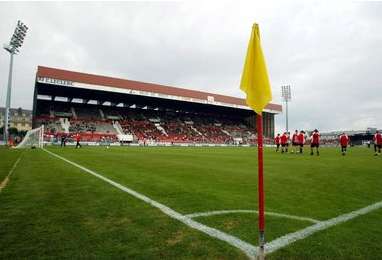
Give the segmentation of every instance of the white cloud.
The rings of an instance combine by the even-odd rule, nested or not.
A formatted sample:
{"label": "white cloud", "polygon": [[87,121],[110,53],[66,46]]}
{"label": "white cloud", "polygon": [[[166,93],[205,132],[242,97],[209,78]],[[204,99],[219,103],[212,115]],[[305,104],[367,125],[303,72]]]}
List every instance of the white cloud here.
{"label": "white cloud", "polygon": [[[5,43],[9,40],[17,19],[23,20],[30,28],[20,53],[15,60],[15,74],[12,105],[31,108],[34,78],[37,65],[49,66],[183,87],[243,97],[238,87],[251,26],[254,21],[260,24],[262,41],[272,83],[275,102],[280,102],[280,85],[291,84],[294,98],[290,104],[290,129],[317,128],[322,130],[343,129],[361,129],[371,126],[382,127],[380,88],[382,81],[379,71],[382,63],[382,36],[379,32],[382,24],[382,4],[373,2],[340,2],[326,1],[302,2],[268,1],[264,3],[234,1],[217,4],[200,2],[100,3],[47,2],[42,3],[0,2],[0,39]],[[4,51],[0,53],[0,104],[4,104],[9,60],[8,54]],[[281,130],[284,125],[284,115],[278,115],[276,127]]]}

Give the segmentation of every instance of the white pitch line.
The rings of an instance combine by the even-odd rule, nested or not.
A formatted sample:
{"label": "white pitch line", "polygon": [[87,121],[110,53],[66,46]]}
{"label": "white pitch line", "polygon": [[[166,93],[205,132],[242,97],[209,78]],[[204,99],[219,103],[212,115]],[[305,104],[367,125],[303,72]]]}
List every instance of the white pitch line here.
{"label": "white pitch line", "polygon": [[0,184],[0,191],[1,193],[2,189],[4,189],[8,182],[10,177],[16,168],[18,164],[21,159],[21,154],[19,157],[13,165],[11,169],[8,174]]}
{"label": "white pitch line", "polygon": [[[241,250],[251,259],[255,259],[257,255],[257,247],[221,231],[207,226],[193,220],[189,216],[193,214],[183,215],[160,203],[153,200],[148,197],[128,188],[105,177],[95,172],[56,154],[45,149],[42,149],[53,156],[62,160],[108,183],[157,208],[167,215],[185,224],[190,227],[200,231],[210,236],[221,240]],[[280,249],[294,242],[305,238],[319,231],[327,229],[333,226],[350,220],[357,217],[382,208],[382,201],[376,203],[355,211],[324,221],[319,222],[313,225],[299,231],[285,235],[270,242],[265,245],[265,252],[268,254]]]}
{"label": "white pitch line", "polygon": [[[258,214],[258,210],[221,210],[217,211],[201,212],[184,215],[191,218],[198,217],[203,217],[208,216],[225,214],[236,213],[249,213]],[[292,219],[303,221],[306,221],[314,223],[318,223],[321,221],[311,218],[298,216],[273,212],[265,212],[266,215]]]}
{"label": "white pitch line", "polygon": [[170,217],[175,219],[183,223],[192,228],[200,231],[210,236],[226,242],[231,245],[241,250],[251,259],[255,259],[257,255],[257,247],[243,241],[236,237],[223,232],[214,228],[209,227],[205,225],[195,221],[188,217],[179,213],[168,207],[150,198],[131,189],[126,187],[103,176],[93,171],[82,166],[63,157],[54,153],[43,148],[43,150],[51,155],[68,163],[88,173],[133,196],[157,208]]}
{"label": "white pitch line", "polygon": [[350,220],[359,216],[364,215],[371,212],[376,210],[382,208],[382,201],[381,201],[349,213],[341,215],[331,219],[323,221],[296,232],[285,235],[270,242],[265,244],[265,252],[268,254],[280,249],[294,242],[305,238],[315,233],[329,228],[336,225]]}

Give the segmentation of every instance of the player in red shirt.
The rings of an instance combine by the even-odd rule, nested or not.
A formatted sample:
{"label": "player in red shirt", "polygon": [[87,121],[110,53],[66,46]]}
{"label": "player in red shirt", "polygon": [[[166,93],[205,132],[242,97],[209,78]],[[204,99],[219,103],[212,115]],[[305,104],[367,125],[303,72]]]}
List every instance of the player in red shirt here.
{"label": "player in red shirt", "polygon": [[344,133],[342,133],[339,138],[339,142],[341,146],[341,150],[343,157],[346,154],[347,148],[349,141],[349,137]]}
{"label": "player in red shirt", "polygon": [[75,136],[76,144],[76,148],[75,146],[76,150],[79,146],[81,148],[82,147],[80,143],[81,137],[79,133],[78,132]]}
{"label": "player in red shirt", "polygon": [[278,135],[274,138],[274,142],[276,145],[276,152],[280,151],[279,150],[280,144],[280,134],[276,134]]}
{"label": "player in red shirt", "polygon": [[300,153],[303,153],[303,149],[305,142],[305,133],[302,129],[298,135],[298,141],[300,148]]}
{"label": "player in red shirt", "polygon": [[285,153],[284,152],[284,147],[286,151],[285,152],[287,152],[287,147],[288,137],[286,132],[284,132],[282,136],[281,134],[280,142],[281,140],[281,153]]}
{"label": "player in red shirt", "polygon": [[318,157],[319,153],[319,147],[320,135],[317,129],[315,129],[312,134],[310,138],[311,142],[311,155],[313,155],[313,152],[315,146],[316,148],[316,153]]}
{"label": "player in red shirt", "polygon": [[[377,130],[373,138],[374,144],[375,156],[379,155],[380,153],[381,155],[382,143],[382,134],[378,131]],[[377,150],[378,148],[378,152],[377,154]]]}
{"label": "player in red shirt", "polygon": [[295,130],[294,134],[292,136],[292,150],[291,154],[292,153],[296,152],[297,154],[297,146],[299,146],[298,135],[298,130]]}

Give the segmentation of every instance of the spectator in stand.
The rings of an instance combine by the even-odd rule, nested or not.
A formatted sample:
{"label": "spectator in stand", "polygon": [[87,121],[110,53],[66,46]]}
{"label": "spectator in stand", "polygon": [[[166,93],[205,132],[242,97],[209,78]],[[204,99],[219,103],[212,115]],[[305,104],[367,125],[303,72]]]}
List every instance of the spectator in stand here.
{"label": "spectator in stand", "polygon": [[303,149],[305,142],[305,132],[302,130],[301,130],[298,136],[298,141],[300,148],[300,153],[303,153]]}
{"label": "spectator in stand", "polygon": [[315,129],[312,134],[310,138],[311,142],[311,155],[313,155],[314,146],[316,149],[316,153],[318,157],[319,155],[319,149],[320,135],[317,129]]}
{"label": "spectator in stand", "polygon": [[286,153],[287,152],[288,152],[287,144],[288,140],[288,137],[286,132],[284,132],[280,139],[281,143],[281,153],[284,153],[284,148]]}
{"label": "spectator in stand", "polygon": [[[373,138],[374,144],[375,157],[376,156],[377,156],[381,154],[382,144],[382,134],[378,131],[377,130]],[[378,154],[377,152],[378,149]]]}
{"label": "spectator in stand", "polygon": [[274,142],[276,145],[276,152],[280,151],[279,150],[280,144],[280,134],[276,134],[278,135],[274,138]]}
{"label": "spectator in stand", "polygon": [[81,137],[80,133],[77,132],[75,136],[76,142],[76,148],[75,146],[76,149],[80,147],[81,148],[82,147],[80,143]]}
{"label": "spectator in stand", "polygon": [[292,137],[292,153],[295,153],[293,152],[297,153],[297,147],[299,146],[298,135],[298,130],[295,130],[295,131]]}
{"label": "spectator in stand", "polygon": [[341,146],[341,150],[343,157],[346,154],[347,148],[349,142],[349,138],[344,132],[340,135],[339,140]]}

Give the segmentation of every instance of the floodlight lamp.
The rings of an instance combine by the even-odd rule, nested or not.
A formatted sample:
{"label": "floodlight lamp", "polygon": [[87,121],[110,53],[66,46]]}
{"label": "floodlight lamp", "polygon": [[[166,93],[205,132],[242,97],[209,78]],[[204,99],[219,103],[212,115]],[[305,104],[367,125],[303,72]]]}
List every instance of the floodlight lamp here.
{"label": "floodlight lamp", "polygon": [[15,30],[15,32],[19,34],[22,33],[23,33],[23,31],[21,27],[17,27]]}
{"label": "floodlight lamp", "polygon": [[9,45],[6,45],[8,46],[3,48],[5,49],[12,54],[15,54],[19,52],[18,48],[19,48],[22,46],[28,27],[19,20],[18,19],[17,25],[11,38]]}
{"label": "floodlight lamp", "polygon": [[15,36],[14,34],[14,38],[17,40],[21,40],[21,37],[20,36],[16,34]]}
{"label": "floodlight lamp", "polygon": [[291,100],[291,94],[290,85],[285,85],[283,86],[282,87],[282,96],[284,99],[284,101],[288,101]]}
{"label": "floodlight lamp", "polygon": [[18,21],[17,27],[21,29],[26,30],[28,29],[28,27],[20,21]]}
{"label": "floodlight lamp", "polygon": [[10,50],[12,50],[10,45],[6,44],[5,45],[4,43],[3,48],[9,52],[13,52]]}

